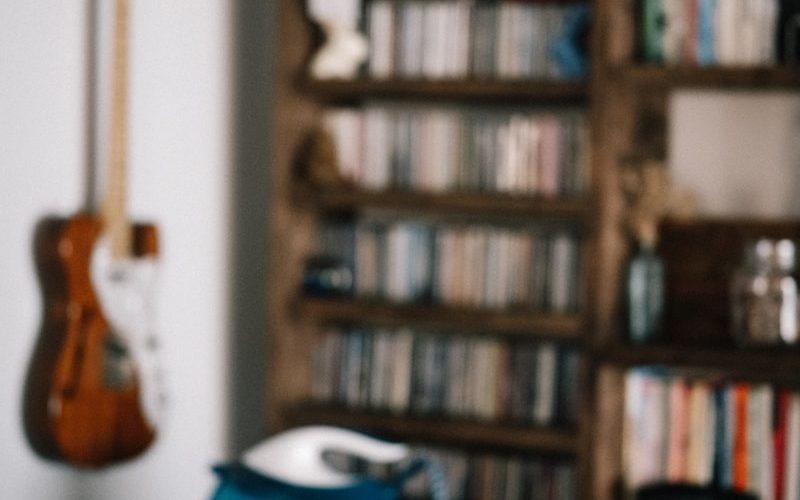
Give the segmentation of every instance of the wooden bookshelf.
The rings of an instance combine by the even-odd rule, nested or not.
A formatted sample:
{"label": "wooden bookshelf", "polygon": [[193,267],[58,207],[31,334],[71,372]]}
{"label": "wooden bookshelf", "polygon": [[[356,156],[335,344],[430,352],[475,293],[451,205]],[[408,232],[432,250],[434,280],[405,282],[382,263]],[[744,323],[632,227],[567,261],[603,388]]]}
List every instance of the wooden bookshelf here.
{"label": "wooden bookshelf", "polygon": [[729,377],[770,382],[800,382],[800,350],[787,346],[779,346],[768,348],[722,347],[716,348],[687,346],[655,343],[651,345],[635,345],[621,344],[610,348],[600,355],[602,361],[624,367],[630,367],[650,365],[681,368],[699,372],[708,371],[710,375],[721,375]]}
{"label": "wooden bookshelf", "polygon": [[[577,465],[582,499],[612,500],[618,498],[622,467],[622,427],[626,369],[650,364],[709,371],[761,381],[800,384],[800,350],[736,349],[719,319],[724,318],[725,268],[711,267],[720,248],[736,246],[703,235],[719,221],[701,220],[668,235],[662,243],[674,262],[683,264],[678,288],[669,293],[684,304],[670,312],[673,329],[660,344],[628,346],[620,319],[620,299],[626,260],[632,246],[623,231],[626,208],[619,188],[622,159],[666,160],[670,94],[677,89],[796,91],[800,88],[800,68],[692,68],[647,66],[636,59],[636,2],[594,1],[591,75],[586,82],[468,80],[464,81],[386,80],[318,81],[307,78],[306,66],[315,44],[314,31],[306,20],[302,0],[280,0],[278,55],[270,203],[272,247],[268,306],[270,353],[268,383],[269,402],[266,419],[270,433],[299,424],[323,423],[363,429],[404,440],[483,450],[508,449],[573,456]],[[319,123],[321,112],[329,105],[357,106],[376,99],[404,103],[440,103],[516,107],[537,106],[587,109],[591,127],[591,191],[583,197],[548,199],[485,193],[368,192],[354,189],[313,189],[298,182],[296,156],[307,132]],[[351,299],[298,297],[304,260],[315,253],[321,216],[366,212],[393,211],[409,218],[433,215],[479,220],[492,217],[577,226],[586,236],[586,306],[575,316],[414,304],[401,305]],[[581,351],[580,414],[574,429],[391,414],[311,404],[311,348],[320,325],[364,325],[423,328],[478,335],[508,336],[513,342],[551,340],[575,347]],[[697,266],[705,266],[718,274],[691,277]],[[715,331],[696,323],[711,318]],[[736,221],[732,227],[746,227],[748,221]],[[731,254],[724,254],[725,266],[731,266]],[[790,220],[786,227],[800,227]]]}
{"label": "wooden bookshelf", "polygon": [[414,214],[426,214],[459,215],[473,217],[493,216],[497,217],[516,218],[568,219],[578,223],[585,223],[591,210],[591,201],[586,197],[559,197],[549,198],[497,193],[483,193],[457,192],[431,193],[407,191],[368,191],[356,189],[321,189],[299,184],[295,188],[294,196],[297,203],[324,212],[355,212],[372,209],[385,210]]}
{"label": "wooden bookshelf", "polygon": [[535,103],[584,104],[588,99],[588,86],[587,82],[563,81],[518,81],[496,80],[413,80],[396,79],[382,80],[361,79],[357,80],[305,80],[300,83],[302,90],[313,98],[330,103],[351,102],[367,99],[393,99],[435,101],[489,102],[500,103],[531,104]]}
{"label": "wooden bookshelf", "polygon": [[565,340],[574,342],[580,340],[584,330],[584,320],[578,315],[539,313],[527,311],[496,311],[473,308],[439,305],[401,304],[349,299],[317,299],[305,297],[297,300],[296,317],[323,323],[364,324],[384,326],[414,326],[420,328],[428,328],[465,331],[481,330],[512,335]]}
{"label": "wooden bookshelf", "polygon": [[578,452],[579,444],[575,430],[563,428],[543,428],[515,423],[499,422],[483,422],[440,416],[423,417],[411,415],[399,415],[382,412],[370,412],[332,406],[307,405],[289,410],[290,415],[288,419],[296,425],[319,423],[358,429],[406,442],[416,443],[437,444],[443,446],[462,446],[467,442],[471,447],[500,449],[521,452],[532,452],[573,456]]}
{"label": "wooden bookshelf", "polygon": [[800,85],[800,68],[792,67],[759,67],[751,68],[729,67],[666,67],[654,65],[637,65],[621,71],[614,76],[622,83],[626,83],[646,90],[678,88],[760,90],[796,90]]}
{"label": "wooden bookshelf", "polygon": [[[552,110],[586,110],[590,120],[595,90],[592,78],[582,81],[447,80],[441,81],[392,79],[384,80],[320,81],[309,78],[306,69],[317,36],[305,16],[303,0],[280,0],[276,25],[279,29],[275,102],[271,191],[271,247],[268,316],[270,350],[266,423],[269,433],[302,424],[329,424],[365,430],[421,445],[431,444],[477,452],[516,452],[527,458],[542,456],[568,457],[575,465],[583,498],[589,498],[590,475],[591,378],[586,342],[593,322],[591,307],[583,307],[577,314],[558,314],[521,310],[494,310],[446,305],[398,304],[349,298],[319,298],[298,296],[305,260],[318,250],[317,238],[323,218],[363,213],[389,212],[405,219],[444,218],[487,226],[515,223],[565,228],[572,234],[580,234],[583,252],[580,258],[589,275],[583,281],[579,304],[590,303],[594,223],[598,218],[593,161],[590,157],[591,187],[586,195],[549,198],[480,192],[429,193],[401,191],[368,192],[363,190],[310,187],[298,179],[297,157],[308,131],[319,124],[323,109],[329,106],[358,106],[378,100],[417,105],[436,104],[487,107],[493,109],[517,110],[525,107]],[[321,329],[329,326],[404,327],[442,335],[489,337],[513,345],[536,345],[545,340],[578,352],[577,396],[580,414],[574,427],[525,425],[501,420],[487,422],[436,415],[422,417],[312,403],[312,349]]]}

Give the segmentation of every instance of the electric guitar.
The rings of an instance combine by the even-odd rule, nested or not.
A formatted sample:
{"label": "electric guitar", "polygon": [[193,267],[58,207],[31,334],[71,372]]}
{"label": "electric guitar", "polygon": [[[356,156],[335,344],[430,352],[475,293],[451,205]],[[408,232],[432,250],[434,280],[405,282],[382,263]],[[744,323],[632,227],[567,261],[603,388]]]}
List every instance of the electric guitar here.
{"label": "electric guitar", "polygon": [[148,448],[155,439],[162,399],[153,325],[151,285],[155,276],[158,247],[157,229],[151,225],[130,223],[126,213],[125,129],[126,105],[127,0],[116,0],[110,169],[106,196],[100,213],[80,214],[69,219],[47,218],[37,229],[34,244],[44,302],[44,319],[28,374],[24,417],[27,436],[34,450],[46,457],[85,467],[100,467],[135,457]]}

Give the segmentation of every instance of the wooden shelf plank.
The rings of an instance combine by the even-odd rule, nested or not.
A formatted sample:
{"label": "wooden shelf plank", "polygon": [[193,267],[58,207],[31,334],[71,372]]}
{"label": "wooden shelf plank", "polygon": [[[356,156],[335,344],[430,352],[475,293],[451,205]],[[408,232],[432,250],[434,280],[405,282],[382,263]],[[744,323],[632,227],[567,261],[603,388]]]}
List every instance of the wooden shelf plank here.
{"label": "wooden shelf plank", "polygon": [[581,340],[583,329],[583,319],[580,315],[540,313],[526,311],[500,311],[450,306],[407,304],[397,304],[341,298],[314,298],[304,297],[297,302],[296,314],[300,317],[326,322],[363,323],[386,326],[406,326],[411,325],[447,329],[483,330],[507,334],[514,334],[577,341]]}
{"label": "wooden shelf plank", "polygon": [[542,217],[580,219],[588,218],[591,205],[589,198],[580,196],[556,198],[548,198],[492,193],[434,193],[403,191],[368,191],[356,189],[316,189],[299,184],[295,189],[294,196],[298,203],[312,206],[324,211],[353,211],[367,208],[413,212],[474,215],[529,217]]}
{"label": "wooden shelf plank", "polygon": [[782,382],[800,382],[800,350],[791,347],[775,348],[698,347],[694,346],[653,344],[644,346],[619,345],[611,347],[601,353],[600,358],[604,361],[627,367],[650,365],[659,365],[719,372],[732,376],[756,380]]}
{"label": "wooden shelf plank", "polygon": [[520,451],[572,455],[577,454],[578,444],[577,432],[571,429],[563,428],[536,427],[515,423],[491,423],[437,416],[425,417],[392,414],[387,412],[362,411],[324,405],[307,405],[291,410],[287,420],[292,425],[307,425],[318,424],[339,426],[377,433],[406,442],[418,442],[465,447],[486,447],[510,449]]}
{"label": "wooden shelf plank", "polygon": [[617,76],[634,84],[640,86],[666,88],[702,88],[715,89],[724,88],[752,90],[776,90],[787,89],[800,90],[800,68],[782,67],[757,67],[753,68],[721,67],[698,68],[694,67],[666,67],[654,65],[641,65],[632,67]]}
{"label": "wooden shelf plank", "polygon": [[584,103],[588,98],[588,86],[587,82],[565,81],[491,80],[417,80],[395,79],[380,80],[359,79],[355,80],[307,80],[301,83],[301,89],[324,101],[358,101],[375,98],[389,98],[446,101],[485,101],[520,102],[535,102],[556,101],[560,103]]}

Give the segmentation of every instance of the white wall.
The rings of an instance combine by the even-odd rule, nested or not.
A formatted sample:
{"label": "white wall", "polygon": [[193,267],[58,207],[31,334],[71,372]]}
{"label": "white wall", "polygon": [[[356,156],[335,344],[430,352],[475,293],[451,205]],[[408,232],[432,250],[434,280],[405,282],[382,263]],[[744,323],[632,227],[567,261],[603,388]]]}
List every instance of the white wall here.
{"label": "white wall", "polygon": [[672,110],[670,164],[674,180],[679,186],[691,188],[697,194],[698,208],[703,214],[719,216],[755,215],[768,217],[781,216],[800,217],[800,94],[784,92],[730,92],[726,93],[687,91],[675,94],[671,104]]}
{"label": "white wall", "polygon": [[65,471],[40,462],[30,453],[23,439],[20,406],[25,369],[40,318],[40,301],[30,249],[33,228],[40,216],[51,211],[66,213],[80,205],[83,169],[83,55],[81,51],[84,34],[83,15],[79,2],[31,2],[23,4],[5,0],[0,3],[0,204],[0,277],[0,322],[3,326],[0,336],[0,482],[5,496],[23,499],[74,498],[74,483]]}
{"label": "white wall", "polygon": [[161,333],[170,400],[166,424],[154,447],[142,459],[102,472],[75,473],[64,467],[37,459],[24,442],[20,407],[25,370],[40,319],[40,300],[30,249],[33,228],[39,218],[49,213],[68,215],[81,208],[85,193],[87,152],[86,45],[88,0],[0,1],[0,326],[0,496],[19,500],[78,499],[206,499],[215,481],[208,467],[227,453],[226,375],[228,287],[227,283],[230,170],[231,3],[226,0],[138,0],[132,3],[130,170],[130,203],[134,218],[156,221],[162,237],[158,322]]}

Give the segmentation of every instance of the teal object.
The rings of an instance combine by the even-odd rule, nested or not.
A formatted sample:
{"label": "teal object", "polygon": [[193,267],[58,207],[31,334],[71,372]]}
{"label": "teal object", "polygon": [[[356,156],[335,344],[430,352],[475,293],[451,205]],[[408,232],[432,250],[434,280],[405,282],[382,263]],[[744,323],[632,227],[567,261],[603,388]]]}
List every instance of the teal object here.
{"label": "teal object", "polygon": [[631,258],[628,267],[627,288],[628,335],[631,342],[636,343],[646,343],[655,340],[660,336],[663,324],[664,306],[665,267],[661,259],[652,247],[644,246]]}
{"label": "teal object", "polygon": [[239,463],[233,463],[214,467],[215,472],[220,479],[220,483],[211,500],[368,500],[395,500],[399,497],[400,489],[400,483],[392,481],[386,483],[371,479],[366,479],[349,486],[334,488],[323,488],[292,485],[264,475]]}
{"label": "teal object", "polygon": [[587,4],[577,4],[568,8],[564,21],[564,27],[562,33],[551,41],[550,53],[558,67],[561,77],[568,79],[575,79],[584,78],[588,73],[589,67],[587,50],[589,26],[591,21],[591,7]]}
{"label": "teal object", "polygon": [[[221,482],[210,500],[397,500],[409,479],[421,473],[427,474],[432,500],[448,500],[449,496],[446,476],[436,457],[424,453],[416,453],[411,457],[407,445],[384,441],[347,429],[320,425],[295,428],[271,437],[251,448],[238,461],[219,465],[213,468]],[[376,464],[395,464],[393,473],[381,478],[353,474],[359,468],[358,461],[348,465],[340,464],[344,469],[337,468],[325,458],[325,452],[336,452],[354,459]]]}

